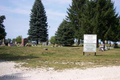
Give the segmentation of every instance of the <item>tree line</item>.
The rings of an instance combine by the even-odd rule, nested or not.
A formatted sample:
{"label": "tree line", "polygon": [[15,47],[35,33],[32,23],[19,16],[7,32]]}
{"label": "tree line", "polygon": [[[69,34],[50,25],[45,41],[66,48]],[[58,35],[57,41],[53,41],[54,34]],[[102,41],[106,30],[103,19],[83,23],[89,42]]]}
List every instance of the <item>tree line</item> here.
{"label": "tree line", "polygon": [[[75,39],[78,41],[78,45],[80,42],[81,39],[82,41],[84,33],[85,34],[97,34],[97,39],[101,39],[102,42],[103,40],[103,44],[105,40],[113,41],[115,42],[119,40],[120,40],[120,17],[118,13],[116,13],[116,10],[114,6],[114,2],[113,2],[110,0],[72,0],[72,4],[67,8],[67,14],[68,14],[59,26],[58,30],[56,31],[54,39],[55,43],[60,44],[68,45],[72,45],[73,44]],[[39,40],[40,42],[44,42],[48,41],[48,26],[46,12],[41,0],[35,0],[33,7],[31,11],[30,18],[30,27],[28,31],[28,35],[29,35],[28,39],[31,40],[36,41],[38,45]],[[4,24],[3,26],[3,21],[5,18],[5,16],[0,16],[0,39],[1,39],[5,38],[6,34]]]}
{"label": "tree line", "polygon": [[114,6],[114,2],[113,2],[110,0],[72,0],[72,3],[67,10],[67,14],[68,14],[61,24],[60,25],[55,35],[55,39],[56,43],[61,44],[70,44],[76,39],[78,40],[78,44],[79,44],[81,39],[83,39],[83,35],[86,34],[97,34],[97,39],[102,39],[100,40],[104,43],[105,40],[113,41],[115,42],[119,40],[120,40],[120,17],[118,13],[116,13],[116,10]]}
{"label": "tree line", "polygon": [[[22,40],[22,36],[17,36],[17,37],[12,39],[10,38],[5,39],[4,42],[5,40],[4,44],[7,45],[9,44],[7,43],[14,43],[12,44],[18,43],[16,44],[21,44]],[[0,46],[1,45],[3,41],[3,37],[0,42]]]}

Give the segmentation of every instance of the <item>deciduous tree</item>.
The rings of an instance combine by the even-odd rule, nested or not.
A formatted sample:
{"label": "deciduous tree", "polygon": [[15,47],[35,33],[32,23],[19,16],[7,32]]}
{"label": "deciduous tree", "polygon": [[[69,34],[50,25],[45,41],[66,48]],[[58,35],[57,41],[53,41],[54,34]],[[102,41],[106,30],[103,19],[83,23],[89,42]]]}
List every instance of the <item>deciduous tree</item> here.
{"label": "deciduous tree", "polygon": [[21,43],[22,39],[22,36],[18,36],[16,39],[16,41],[17,43]]}
{"label": "deciduous tree", "polygon": [[52,36],[50,40],[50,43],[54,45],[55,43],[55,36]]}

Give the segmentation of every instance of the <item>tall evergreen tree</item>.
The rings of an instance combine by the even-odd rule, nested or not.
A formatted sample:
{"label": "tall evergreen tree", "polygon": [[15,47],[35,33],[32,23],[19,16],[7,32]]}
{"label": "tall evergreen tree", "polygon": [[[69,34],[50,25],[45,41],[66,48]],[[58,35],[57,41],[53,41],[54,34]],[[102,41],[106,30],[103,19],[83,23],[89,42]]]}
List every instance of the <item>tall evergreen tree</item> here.
{"label": "tall evergreen tree", "polygon": [[62,46],[62,44],[67,45],[72,45],[74,42],[74,33],[72,28],[70,24],[65,20],[63,20],[63,21],[60,25],[55,35],[55,41],[57,44],[61,44]]}
{"label": "tall evergreen tree", "polygon": [[68,14],[67,18],[72,25],[74,32],[75,35],[74,36],[77,40],[78,38],[78,45],[80,43],[80,39],[84,38],[83,37],[83,30],[81,24],[81,20],[82,22],[81,17],[82,19],[82,14],[85,8],[84,7],[86,4],[86,0],[72,0],[72,6],[71,4],[70,8],[68,8],[67,14]]}
{"label": "tall evergreen tree", "polygon": [[0,16],[0,40],[4,38],[5,38],[6,34],[5,30],[5,26],[3,24],[5,17],[6,16]]}
{"label": "tall evergreen tree", "polygon": [[97,33],[98,34],[98,38],[102,40],[104,44],[105,39],[106,40],[113,40],[113,36],[112,38],[113,35],[115,40],[116,39],[117,41],[117,36],[115,39],[115,35],[116,36],[119,34],[115,32],[119,30],[119,25],[118,27],[119,23],[118,24],[119,21],[118,16],[119,18],[118,14],[116,14],[114,6],[114,3],[110,0],[97,0],[96,5],[97,3],[96,8],[95,14],[96,12],[95,16],[95,20],[94,23],[96,27],[94,29],[94,33]]}
{"label": "tall evergreen tree", "polygon": [[[95,23],[96,25],[95,21],[96,13],[96,2],[98,1],[94,0],[87,0],[86,3],[85,8],[84,6],[85,9],[82,16],[82,24],[81,22],[83,29],[83,34],[97,34],[96,29]],[[98,38],[97,39],[97,47],[99,47]]]}
{"label": "tall evergreen tree", "polygon": [[[70,22],[74,28],[74,31],[76,35],[74,36],[78,39],[82,37],[84,33],[85,34],[96,34],[98,35],[98,39],[100,39],[104,42],[105,40],[109,40],[116,41],[120,39],[119,30],[120,30],[119,21],[119,17],[117,13],[115,12],[114,3],[110,0],[72,0],[72,4],[68,10],[68,15],[67,17]],[[76,36],[77,34],[78,36],[78,37]]]}
{"label": "tall evergreen tree", "polygon": [[85,10],[83,14],[82,25],[84,33],[85,34],[96,34],[98,35],[98,39],[101,39],[103,42],[103,44],[105,40],[118,40],[120,36],[119,37],[119,33],[118,29],[119,31],[118,21],[119,23],[118,14],[116,14],[114,6],[114,3],[111,2],[111,0],[90,0],[90,1],[88,0],[87,3],[86,7],[85,5]]}
{"label": "tall evergreen tree", "polygon": [[87,4],[83,7],[85,8],[83,13],[81,21],[81,25],[83,29],[83,34],[93,34],[94,32],[95,23],[94,25],[95,16],[95,9],[96,5],[94,1],[92,0],[88,1],[90,0],[87,0],[86,3]]}
{"label": "tall evergreen tree", "polygon": [[47,19],[45,9],[41,1],[42,0],[35,0],[33,7],[31,11],[30,20],[30,30],[29,28],[28,33],[29,37],[33,40],[37,40],[36,41],[38,45],[38,41],[42,42],[46,42],[48,40],[48,36],[47,27],[48,27],[47,23]]}

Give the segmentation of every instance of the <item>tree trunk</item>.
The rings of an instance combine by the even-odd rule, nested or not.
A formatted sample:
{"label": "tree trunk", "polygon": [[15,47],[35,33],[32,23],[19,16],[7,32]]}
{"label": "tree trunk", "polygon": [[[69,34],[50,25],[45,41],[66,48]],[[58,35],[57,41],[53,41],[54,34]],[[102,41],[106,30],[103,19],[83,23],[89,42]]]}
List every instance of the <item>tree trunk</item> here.
{"label": "tree trunk", "polygon": [[78,47],[80,43],[80,39],[78,39]]}
{"label": "tree trunk", "polygon": [[103,40],[103,49],[105,52],[105,42]]}
{"label": "tree trunk", "polygon": [[99,42],[97,38],[97,48],[99,48]]}
{"label": "tree trunk", "polygon": [[111,47],[111,42],[110,40],[109,47]]}
{"label": "tree trunk", "polygon": [[38,45],[38,40],[36,40],[36,44]]}

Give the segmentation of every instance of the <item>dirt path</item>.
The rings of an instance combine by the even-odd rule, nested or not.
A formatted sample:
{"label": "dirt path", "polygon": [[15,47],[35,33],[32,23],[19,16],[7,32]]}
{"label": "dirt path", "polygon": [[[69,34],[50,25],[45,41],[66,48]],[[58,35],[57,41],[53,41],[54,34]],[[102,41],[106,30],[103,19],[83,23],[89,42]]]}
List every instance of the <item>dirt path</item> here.
{"label": "dirt path", "polygon": [[15,68],[15,65],[19,65],[13,62],[7,62],[1,61],[0,64],[0,80],[120,80],[120,66],[107,67],[95,68],[89,68],[84,70],[80,69],[72,69],[60,71],[55,71],[51,68],[48,69],[50,70],[42,69],[41,68],[39,69],[26,70],[29,68]]}

